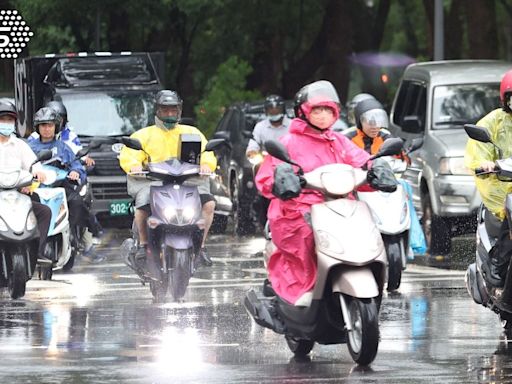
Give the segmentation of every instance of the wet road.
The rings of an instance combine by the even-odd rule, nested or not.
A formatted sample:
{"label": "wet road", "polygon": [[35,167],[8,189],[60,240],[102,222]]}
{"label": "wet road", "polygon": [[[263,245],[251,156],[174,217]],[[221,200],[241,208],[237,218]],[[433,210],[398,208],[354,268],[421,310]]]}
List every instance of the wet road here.
{"label": "wet road", "polygon": [[381,339],[378,356],[370,368],[360,369],[353,364],[345,345],[325,346],[316,345],[309,359],[302,361],[293,358],[282,336],[260,327],[250,320],[240,301],[249,288],[259,286],[264,279],[262,259],[256,252],[264,246],[261,238],[238,239],[224,236],[211,236],[209,248],[215,266],[199,271],[191,283],[184,303],[153,304],[148,287],[143,287],[123,264],[116,250],[123,233],[109,232],[101,249],[108,259],[98,265],[77,265],[70,274],[55,273],[53,281],[30,280],[24,300],[11,301],[5,291],[0,298],[0,379],[21,383],[378,383],[512,383],[512,350],[501,338],[501,330],[495,315],[473,303],[466,294],[462,271],[437,269],[414,265],[408,267],[399,293],[385,296],[380,317]]}

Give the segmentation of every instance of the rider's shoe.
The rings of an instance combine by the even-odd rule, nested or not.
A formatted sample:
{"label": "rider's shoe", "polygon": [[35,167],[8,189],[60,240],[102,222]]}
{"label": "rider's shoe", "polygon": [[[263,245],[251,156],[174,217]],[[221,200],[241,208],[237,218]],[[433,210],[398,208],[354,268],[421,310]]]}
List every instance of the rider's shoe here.
{"label": "rider's shoe", "polygon": [[492,286],[498,288],[504,287],[505,279],[500,271],[498,266],[496,266],[492,261],[490,257],[488,262],[482,262],[482,273],[485,281]]}
{"label": "rider's shoe", "polygon": [[84,262],[90,264],[94,264],[102,262],[105,258],[103,255],[97,253],[94,246],[91,246],[89,249],[83,252],[81,258],[82,262]]}
{"label": "rider's shoe", "polygon": [[209,267],[213,265],[213,261],[211,259],[208,255],[206,248],[202,247],[199,253],[200,259],[201,264]]}

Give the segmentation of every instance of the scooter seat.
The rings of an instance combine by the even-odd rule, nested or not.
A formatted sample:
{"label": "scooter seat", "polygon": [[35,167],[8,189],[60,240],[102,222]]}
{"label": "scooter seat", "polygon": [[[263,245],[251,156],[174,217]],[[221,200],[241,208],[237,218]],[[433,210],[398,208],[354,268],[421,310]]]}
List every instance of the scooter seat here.
{"label": "scooter seat", "polygon": [[484,213],[484,217],[485,227],[488,234],[491,237],[497,238],[499,236],[502,223],[502,221],[500,220],[493,214],[487,209],[485,209]]}

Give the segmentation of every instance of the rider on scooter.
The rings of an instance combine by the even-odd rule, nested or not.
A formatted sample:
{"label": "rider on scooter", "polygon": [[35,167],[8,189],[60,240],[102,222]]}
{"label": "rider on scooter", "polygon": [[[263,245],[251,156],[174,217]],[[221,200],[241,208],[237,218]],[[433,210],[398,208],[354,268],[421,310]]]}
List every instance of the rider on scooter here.
{"label": "rider on scooter", "polygon": [[[33,140],[28,143],[35,153],[45,150],[51,150],[56,158],[60,160],[59,166],[63,166],[68,172],[68,181],[63,186],[66,191],[66,195],[69,209],[69,219],[71,227],[81,224],[92,232],[96,227],[96,223],[91,219],[91,215],[79,193],[81,185],[86,182],[86,172],[79,159],[76,159],[75,155],[70,147],[61,140],[57,140],[56,136],[59,132],[61,125],[61,119],[57,112],[48,107],[43,107],[36,112],[33,123],[34,129],[39,135],[38,140]],[[89,256],[85,261],[98,262],[102,259],[96,255],[93,257]]]}
{"label": "rider on scooter", "polygon": [[[149,155],[151,162],[158,162],[167,160],[173,157],[178,157],[178,144],[181,134],[196,134],[201,136],[203,150],[207,143],[206,138],[196,127],[180,124],[183,101],[175,91],[169,90],[161,90],[156,96],[155,115],[155,125],[141,129],[132,134],[131,138],[137,139],[141,142],[143,151],[138,151],[124,146],[121,152],[119,159],[121,167],[127,174],[141,172],[147,164]],[[150,214],[150,187],[152,181],[138,178],[128,175],[127,179],[128,191],[135,201],[135,215],[134,220],[139,232],[140,252],[148,258],[148,278],[158,279],[159,273],[156,257],[148,246],[149,241],[146,221]],[[199,182],[198,187],[202,205],[202,212],[205,223],[204,234],[200,254],[204,265],[211,266],[213,261],[208,257],[204,244],[213,219],[215,204],[214,197],[210,194],[209,179],[202,178]],[[216,170],[216,158],[213,152],[202,152],[201,157],[201,174],[208,174]]]}
{"label": "rider on scooter", "polygon": [[[485,177],[475,176],[475,183],[486,208],[499,219],[502,223],[498,240],[489,253],[488,263],[482,265],[483,276],[488,283],[496,287],[503,287],[512,251],[512,241],[510,237],[510,230],[504,206],[506,195],[512,192],[512,183],[500,181],[495,175],[491,174]],[[500,99],[503,107],[493,110],[479,121],[476,125],[487,128],[493,142],[503,151],[502,158],[512,157],[512,69],[503,76],[500,86]],[[473,170],[479,168],[487,172],[492,172],[495,168],[495,161],[499,159],[498,153],[492,144],[469,139],[466,147],[465,160],[466,167]]]}
{"label": "rider on scooter", "polygon": [[[10,168],[30,171],[30,166],[36,160],[36,156],[29,146],[25,142],[14,135],[17,116],[16,107],[9,101],[1,98],[0,103],[0,168],[5,169]],[[22,192],[30,194],[32,199],[32,207],[38,223],[39,238],[38,255],[38,261],[52,263],[44,254],[48,231],[51,219],[51,209],[39,202],[37,195],[31,193],[29,187],[22,188]],[[43,182],[46,178],[39,162],[32,167],[32,172],[39,182]]]}
{"label": "rider on scooter", "polygon": [[[256,177],[256,184],[261,193],[271,200],[268,215],[273,241],[277,247],[267,266],[272,287],[278,296],[290,303],[297,305],[306,305],[311,299],[311,291],[315,283],[317,269],[314,248],[314,238],[308,219],[312,205],[323,201],[323,195],[312,190],[301,191],[301,181],[291,166],[267,155]],[[331,82],[323,80],[306,85],[296,94],[294,107],[297,118],[293,119],[289,129],[289,133],[280,139],[287,149],[291,158],[303,167],[304,172],[308,172],[322,165],[337,163],[349,164],[355,167],[363,167],[371,156],[342,135],[330,129],[339,116],[340,109],[338,96]],[[374,181],[377,168],[373,167],[367,174],[370,184]],[[283,191],[277,191],[282,184],[287,184]],[[386,163],[380,170],[386,173]],[[372,190],[367,186],[362,186],[368,190]],[[388,166],[387,171],[392,173]]]}

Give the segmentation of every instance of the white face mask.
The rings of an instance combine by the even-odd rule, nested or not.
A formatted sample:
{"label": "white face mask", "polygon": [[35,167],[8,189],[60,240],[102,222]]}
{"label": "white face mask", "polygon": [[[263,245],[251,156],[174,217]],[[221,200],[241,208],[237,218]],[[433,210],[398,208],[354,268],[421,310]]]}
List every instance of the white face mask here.
{"label": "white face mask", "polygon": [[284,118],[284,114],[278,114],[276,115],[267,115],[269,120],[269,121],[273,122],[277,122],[283,119]]}
{"label": "white face mask", "polygon": [[15,124],[13,123],[0,122],[0,135],[3,136],[9,136],[14,133],[15,129]]}

